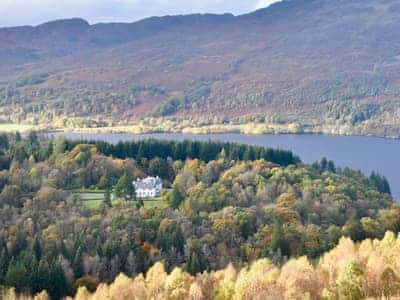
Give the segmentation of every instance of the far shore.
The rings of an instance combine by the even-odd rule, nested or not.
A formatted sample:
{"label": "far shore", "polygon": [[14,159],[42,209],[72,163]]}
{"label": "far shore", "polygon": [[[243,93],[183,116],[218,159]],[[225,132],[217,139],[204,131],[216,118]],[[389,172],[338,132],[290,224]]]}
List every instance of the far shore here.
{"label": "far shore", "polygon": [[179,128],[168,129],[157,127],[134,125],[113,126],[105,127],[84,127],[80,128],[76,127],[54,128],[42,125],[12,124],[0,124],[0,132],[7,133],[17,132],[24,133],[28,133],[32,131],[46,133],[70,133],[93,134],[158,134],[162,133],[175,134],[196,134],[200,135],[213,134],[228,134],[265,135],[286,134],[307,135],[312,134],[319,135],[342,136],[359,136],[380,138],[393,139],[399,139],[400,135],[396,136],[384,136],[373,134],[363,134],[351,131],[347,132],[326,129],[318,130],[312,128],[300,130],[293,129],[291,130],[286,126],[269,125],[260,129],[263,124],[251,124],[229,125],[225,124],[221,125],[211,125],[199,127]]}

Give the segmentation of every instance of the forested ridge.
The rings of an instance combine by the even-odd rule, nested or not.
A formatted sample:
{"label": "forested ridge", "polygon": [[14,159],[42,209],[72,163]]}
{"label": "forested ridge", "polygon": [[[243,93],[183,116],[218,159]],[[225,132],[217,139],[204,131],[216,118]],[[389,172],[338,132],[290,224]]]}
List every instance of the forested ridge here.
{"label": "forested ridge", "polygon": [[204,142],[185,140],[187,141],[162,141],[154,139],[149,139],[144,141],[124,142],[120,142],[113,144],[101,141],[90,141],[84,140],[66,141],[66,150],[72,150],[76,145],[83,144],[90,144],[95,145],[97,150],[105,155],[123,159],[128,158],[133,158],[139,161],[143,158],[150,160],[154,158],[170,159],[175,160],[199,159],[205,162],[218,159],[223,151],[224,158],[228,160],[254,160],[263,159],[280,165],[287,166],[293,164],[300,163],[300,158],[296,156],[290,151],[279,149],[266,148],[258,146],[247,145],[227,142],[209,141]]}
{"label": "forested ridge", "polygon": [[[7,289],[13,286],[17,294],[35,294],[45,290],[54,299],[74,294],[81,285],[93,292],[101,281],[110,283],[121,273],[140,279],[156,262],[162,262],[166,271],[181,276],[190,285],[206,271],[213,276],[213,271],[228,268],[239,270],[247,265],[270,262],[277,267],[285,266],[289,259],[307,256],[312,263],[335,246],[343,235],[359,242],[366,238],[382,238],[387,230],[400,232],[400,208],[390,196],[390,188],[385,178],[375,172],[368,178],[358,171],[336,168],[333,162],[323,159],[311,165],[302,164],[291,152],[215,142],[162,142],[152,140],[111,145],[103,142],[78,142],[58,138],[51,140],[31,132],[26,138],[16,134],[0,135],[0,163],[0,285]],[[162,207],[150,207],[114,192],[131,179],[147,176],[161,176],[167,189],[161,197]],[[76,190],[99,190],[115,194],[115,200],[106,199],[97,207],[86,207]],[[169,287],[171,293],[188,293],[178,281]],[[187,294],[178,294],[174,299],[186,298]],[[132,282],[124,276],[121,282]]]}

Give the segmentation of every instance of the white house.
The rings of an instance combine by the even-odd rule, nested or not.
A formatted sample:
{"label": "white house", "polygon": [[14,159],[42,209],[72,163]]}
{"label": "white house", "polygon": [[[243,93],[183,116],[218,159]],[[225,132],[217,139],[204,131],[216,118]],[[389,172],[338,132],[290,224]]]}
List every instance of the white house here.
{"label": "white house", "polygon": [[139,198],[151,198],[158,197],[161,195],[162,185],[162,181],[158,176],[156,177],[148,177],[143,179],[139,179],[139,178],[135,181],[133,181],[133,185],[135,188],[136,197]]}

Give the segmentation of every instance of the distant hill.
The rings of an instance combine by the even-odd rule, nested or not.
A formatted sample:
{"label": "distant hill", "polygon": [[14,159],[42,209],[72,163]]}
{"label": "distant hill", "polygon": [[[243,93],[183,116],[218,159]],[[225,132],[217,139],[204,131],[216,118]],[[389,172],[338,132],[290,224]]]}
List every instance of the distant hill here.
{"label": "distant hill", "polygon": [[400,3],[394,0],[287,0],[246,15],[198,15],[155,17],[132,23],[88,24],[85,20],[77,19],[54,21],[35,27],[0,28],[0,119],[4,122],[19,122],[80,126],[125,125],[143,119],[150,125],[150,118],[166,118],[179,125],[179,120],[190,119],[193,126],[257,123],[263,125],[262,130],[305,131],[347,134],[370,134],[386,136],[400,136]]}

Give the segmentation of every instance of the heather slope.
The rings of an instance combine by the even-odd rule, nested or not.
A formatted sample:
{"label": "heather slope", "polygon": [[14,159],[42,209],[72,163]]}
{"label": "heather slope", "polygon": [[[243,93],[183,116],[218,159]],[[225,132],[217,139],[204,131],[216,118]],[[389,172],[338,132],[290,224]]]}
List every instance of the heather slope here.
{"label": "heather slope", "polygon": [[[0,51],[0,57],[5,63],[0,66],[0,118],[8,122],[48,123],[49,119],[58,126],[106,126],[131,124],[143,119],[150,125],[149,117],[156,117],[163,130],[170,130],[184,118],[191,118],[193,126],[257,123],[264,125],[263,131],[321,132],[345,134],[370,134],[388,136],[399,136],[399,106],[400,84],[399,71],[400,37],[396,33],[400,30],[399,3],[389,0],[345,1],[292,0],[278,3],[250,14],[235,17],[231,15],[198,15],[152,18],[129,24],[90,24],[80,19],[51,22],[40,26],[0,29],[0,42],[6,46]],[[166,125],[165,118],[172,120],[172,125]]]}

